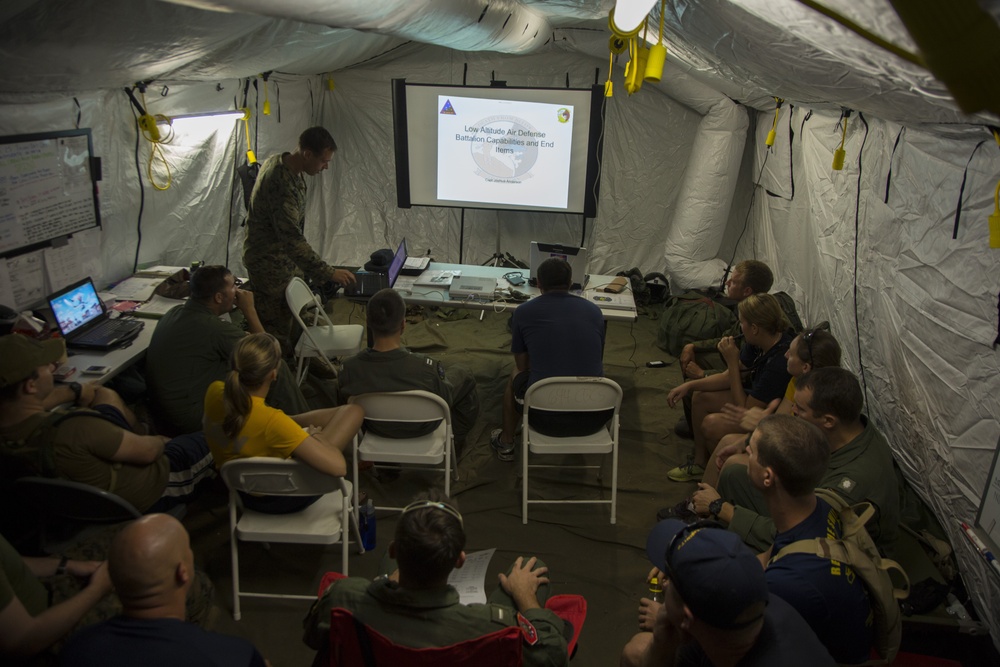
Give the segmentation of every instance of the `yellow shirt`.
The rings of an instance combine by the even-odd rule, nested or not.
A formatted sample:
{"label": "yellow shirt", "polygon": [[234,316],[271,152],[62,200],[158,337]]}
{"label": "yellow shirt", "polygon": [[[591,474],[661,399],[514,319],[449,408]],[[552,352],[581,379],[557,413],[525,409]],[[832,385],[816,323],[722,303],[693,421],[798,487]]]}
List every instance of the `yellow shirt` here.
{"label": "yellow shirt", "polygon": [[784,399],[790,401],[788,402],[794,403],[794,395],[796,387],[796,378],[792,377],[787,386],[785,394]]}
{"label": "yellow shirt", "polygon": [[309,436],[303,428],[281,410],[266,405],[263,398],[252,396],[252,407],[245,424],[236,439],[228,439],[223,430],[225,411],[223,398],[224,382],[216,381],[211,384],[206,393],[204,407],[204,432],[217,467],[232,459],[264,456],[285,459],[290,457],[295,449]]}

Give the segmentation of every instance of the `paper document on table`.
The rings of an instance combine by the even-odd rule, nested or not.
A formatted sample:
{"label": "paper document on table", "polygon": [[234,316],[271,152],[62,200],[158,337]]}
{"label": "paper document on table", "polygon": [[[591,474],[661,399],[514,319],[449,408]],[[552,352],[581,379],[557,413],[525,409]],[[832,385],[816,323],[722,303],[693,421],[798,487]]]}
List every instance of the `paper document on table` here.
{"label": "paper document on table", "polygon": [[184,303],[184,300],[172,299],[158,295],[154,295],[148,302],[143,303],[136,307],[134,314],[139,317],[155,318],[159,318],[175,307]]}
{"label": "paper document on table", "polygon": [[416,278],[414,284],[418,286],[436,286],[441,287],[450,286],[455,278],[461,275],[461,270],[426,270]]}
{"label": "paper document on table", "polygon": [[113,286],[110,291],[114,293],[117,300],[124,300],[145,301],[149,300],[157,286],[164,281],[162,277],[146,277],[132,276]]}
{"label": "paper document on table", "polygon": [[496,548],[466,554],[465,564],[460,568],[452,570],[447,582],[456,589],[459,594],[461,604],[467,604],[478,603],[485,604],[487,600],[485,590],[485,579],[489,564]]}

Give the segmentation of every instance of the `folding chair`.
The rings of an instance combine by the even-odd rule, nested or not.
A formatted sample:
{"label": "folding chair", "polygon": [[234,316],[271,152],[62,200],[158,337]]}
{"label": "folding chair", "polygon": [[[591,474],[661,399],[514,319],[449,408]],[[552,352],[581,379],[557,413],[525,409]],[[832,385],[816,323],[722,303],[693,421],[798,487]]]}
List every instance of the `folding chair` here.
{"label": "folding chair", "polygon": [[408,667],[436,667],[443,664],[452,667],[515,667],[522,664],[522,630],[517,625],[501,628],[491,633],[446,647],[430,647],[414,648],[398,644],[362,623],[348,609],[334,608],[331,612],[329,663],[330,667],[358,667],[368,665],[404,665]]}
{"label": "folding chair", "polygon": [[[349,526],[353,531],[359,554],[364,552],[355,515],[351,510],[351,483],[343,478],[329,476],[293,459],[280,459],[265,456],[231,460],[222,466],[220,473],[229,490],[229,518],[233,596],[233,615],[235,620],[241,620],[240,597],[256,597],[313,600],[313,595],[275,594],[241,591],[239,581],[238,541],[242,541],[329,545],[340,542],[343,572],[348,570]],[[268,495],[313,496],[323,495],[318,501],[298,512],[287,514],[269,514],[243,509],[238,491]],[[237,522],[237,512],[239,506],[242,511]]]}
{"label": "folding chair", "polygon": [[116,494],[82,483],[61,479],[37,477],[22,477],[13,483],[15,496],[28,501],[38,512],[41,548],[48,553],[60,553],[93,532],[97,528],[142,517],[141,513],[130,503]]}
{"label": "folding chair", "polygon": [[[531,385],[525,393],[522,423],[522,465],[523,473],[522,496],[522,523],[528,523],[528,504],[580,503],[587,504],[610,504],[612,525],[616,523],[617,480],[619,440],[619,416],[622,394],[620,386],[610,379],[599,377],[554,377],[541,380]],[[612,454],[611,500],[595,499],[529,500],[529,468],[556,468],[597,469],[599,480],[601,465],[529,464],[531,454],[538,455],[590,454]],[[614,411],[608,424],[592,434],[579,436],[554,436],[541,433],[531,426],[531,410],[542,410],[553,413],[580,413]]]}
{"label": "folding chair", "polygon": [[[333,325],[321,302],[301,278],[295,277],[288,284],[285,291],[286,300],[296,322],[303,332],[296,343],[294,354],[297,361],[296,374],[296,381],[300,386],[307,372],[306,360],[310,358],[321,358],[331,370],[335,370],[331,358],[347,356],[358,353],[361,349],[364,327],[358,324]],[[301,311],[307,307],[313,312],[312,324],[306,324]]]}
{"label": "folding chair", "polygon": [[[351,397],[348,402],[359,404],[365,409],[365,422],[390,422],[414,424],[440,421],[439,426],[430,434],[405,438],[391,438],[377,435],[369,430],[354,437],[353,471],[355,486],[355,509],[358,505],[358,463],[360,459],[377,463],[398,463],[405,468],[419,466],[442,466],[429,468],[444,472],[444,483],[445,495],[450,495],[450,481],[457,465],[453,437],[450,410],[445,400],[433,393],[421,390],[371,393]],[[379,509],[399,510],[403,507],[379,507]]]}

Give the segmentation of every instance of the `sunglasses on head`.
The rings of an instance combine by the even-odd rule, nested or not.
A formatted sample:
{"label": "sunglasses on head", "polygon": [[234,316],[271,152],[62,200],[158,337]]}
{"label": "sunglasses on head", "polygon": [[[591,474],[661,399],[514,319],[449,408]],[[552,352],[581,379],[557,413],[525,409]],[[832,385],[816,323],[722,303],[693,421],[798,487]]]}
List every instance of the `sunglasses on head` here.
{"label": "sunglasses on head", "polygon": [[813,353],[812,340],[817,330],[818,329],[811,329],[802,333],[802,339],[806,342],[807,346],[808,358],[809,356],[808,362],[811,367],[815,365],[813,359]]}

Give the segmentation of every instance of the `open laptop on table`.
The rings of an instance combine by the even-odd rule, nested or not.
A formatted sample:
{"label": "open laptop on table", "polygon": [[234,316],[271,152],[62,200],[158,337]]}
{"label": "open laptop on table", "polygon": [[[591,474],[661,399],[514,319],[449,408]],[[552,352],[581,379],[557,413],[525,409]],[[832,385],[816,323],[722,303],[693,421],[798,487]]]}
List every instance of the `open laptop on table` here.
{"label": "open laptop on table", "polygon": [[88,277],[48,296],[48,301],[54,317],[66,342],[69,347],[102,350],[112,349],[135,338],[144,326],[144,322],[133,318],[117,319],[110,319],[90,278]]}
{"label": "open laptop on table", "polygon": [[565,260],[570,264],[572,271],[572,281],[574,285],[584,286],[586,282],[586,273],[588,256],[586,248],[557,244],[532,241],[530,245],[529,264],[531,278],[537,278],[538,268],[543,261],[552,257],[557,257]]}
{"label": "open laptop on table", "polygon": [[407,258],[406,241],[404,237],[399,245],[390,265],[387,273],[361,272],[356,272],[355,277],[357,282],[344,288],[344,295],[352,297],[370,298],[380,290],[393,287]]}

